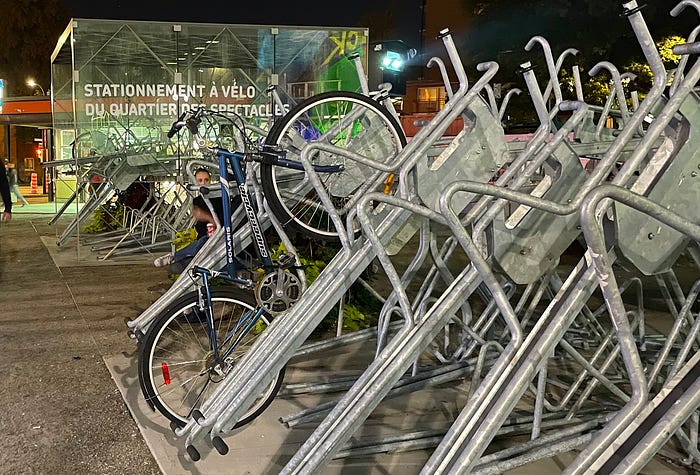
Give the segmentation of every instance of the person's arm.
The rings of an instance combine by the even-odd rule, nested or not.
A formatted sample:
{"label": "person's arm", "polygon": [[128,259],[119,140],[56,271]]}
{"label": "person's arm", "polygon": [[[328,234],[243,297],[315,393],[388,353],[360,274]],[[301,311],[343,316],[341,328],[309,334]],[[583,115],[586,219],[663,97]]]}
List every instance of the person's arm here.
{"label": "person's arm", "polygon": [[3,220],[9,221],[11,218],[12,201],[9,184],[5,167],[4,163],[0,162],[0,195],[4,203]]}

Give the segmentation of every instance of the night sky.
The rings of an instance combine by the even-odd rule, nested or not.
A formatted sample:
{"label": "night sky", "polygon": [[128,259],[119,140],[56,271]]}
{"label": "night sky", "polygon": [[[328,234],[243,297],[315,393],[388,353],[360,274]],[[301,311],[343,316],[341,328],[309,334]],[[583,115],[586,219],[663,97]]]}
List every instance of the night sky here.
{"label": "night sky", "polygon": [[207,0],[199,2],[160,1],[130,0],[64,0],[70,11],[71,16],[78,18],[92,18],[126,20],[142,20],[273,25],[320,26],[367,26],[357,24],[361,19],[370,15],[382,15],[388,9],[392,10],[397,35],[401,38],[414,39],[420,30],[419,0],[354,0],[350,2],[339,2],[331,0],[268,0],[261,2],[245,2],[230,0]]}

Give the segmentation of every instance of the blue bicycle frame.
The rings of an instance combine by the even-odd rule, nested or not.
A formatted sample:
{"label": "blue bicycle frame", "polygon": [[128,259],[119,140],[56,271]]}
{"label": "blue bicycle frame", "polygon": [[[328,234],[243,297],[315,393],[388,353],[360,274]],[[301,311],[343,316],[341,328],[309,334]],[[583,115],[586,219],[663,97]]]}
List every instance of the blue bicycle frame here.
{"label": "blue bicycle frame", "polygon": [[[261,152],[257,154],[248,154],[216,148],[214,150],[218,160],[225,238],[225,251],[226,261],[225,272],[215,272],[201,266],[194,266],[192,272],[202,278],[202,285],[199,292],[199,307],[205,311],[208,326],[209,340],[214,353],[214,361],[219,361],[219,345],[216,340],[216,333],[212,311],[209,278],[219,277],[227,281],[251,287],[254,282],[237,276],[236,260],[233,254],[233,232],[231,218],[229,166],[232,172],[251,231],[257,254],[265,274],[273,272],[275,267],[269,252],[269,248],[259,223],[256,208],[250,198],[246,184],[246,178],[242,163],[268,160],[274,165],[303,171],[303,164],[285,159],[280,152]],[[234,334],[238,334],[238,340],[249,331],[262,315],[263,309],[259,307],[250,311],[235,329],[227,335],[222,345],[226,343]],[[315,165],[314,169],[319,172],[334,173],[342,171],[341,165]],[[239,334],[238,330],[243,324],[247,328]],[[235,348],[238,341],[229,347],[229,352]]]}

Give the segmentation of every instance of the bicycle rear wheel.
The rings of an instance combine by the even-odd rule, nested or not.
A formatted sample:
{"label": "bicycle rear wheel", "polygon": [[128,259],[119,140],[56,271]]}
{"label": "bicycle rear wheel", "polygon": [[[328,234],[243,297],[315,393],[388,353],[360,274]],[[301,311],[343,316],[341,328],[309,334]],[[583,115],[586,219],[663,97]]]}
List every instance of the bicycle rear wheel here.
{"label": "bicycle rear wheel", "polygon": [[[272,318],[263,314],[256,325],[243,336],[229,357],[213,368],[214,355],[209,343],[206,319],[197,309],[198,293],[190,291],[155,318],[142,339],[138,355],[139,381],[143,395],[150,406],[179,426],[183,426],[191,416],[193,410],[201,406],[218,384],[235,371],[235,365],[257,339]],[[243,331],[238,328],[242,319],[256,308],[254,297],[248,292],[228,286],[212,288],[212,299],[215,328],[220,354],[224,353]],[[282,383],[285,368],[283,368],[234,427],[243,426],[262,413],[276,396]]]}
{"label": "bicycle rear wheel", "polygon": [[[266,145],[280,148],[286,151],[288,159],[301,161],[300,155],[304,146],[311,142],[319,142],[340,147],[382,163],[389,163],[406,144],[406,139],[398,120],[378,102],[364,95],[352,92],[336,91],[315,95],[300,103],[273,125],[266,139]],[[325,240],[338,239],[338,233],[317,192],[305,176],[305,172],[262,163],[260,169],[261,184],[270,209],[282,224],[313,238]],[[344,171],[333,173],[318,173],[324,188],[342,219],[349,210],[349,202],[356,194],[367,190],[366,184],[373,180],[378,181],[370,191],[381,189],[387,174],[382,175],[369,166],[337,154],[316,150],[311,158],[314,165],[344,165]]]}

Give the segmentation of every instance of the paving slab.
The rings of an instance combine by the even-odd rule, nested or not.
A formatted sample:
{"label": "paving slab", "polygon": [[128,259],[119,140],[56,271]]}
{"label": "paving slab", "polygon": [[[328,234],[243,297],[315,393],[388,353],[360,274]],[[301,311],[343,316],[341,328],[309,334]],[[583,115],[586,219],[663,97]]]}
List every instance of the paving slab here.
{"label": "paving slab", "polygon": [[[276,474],[307,438],[314,428],[308,425],[291,429],[282,424],[279,419],[306,409],[331,398],[317,395],[307,395],[285,398],[277,397],[265,412],[251,423],[223,438],[231,450],[223,457],[211,448],[200,450],[203,459],[195,463],[191,461],[184,451],[184,438],[178,438],[168,427],[168,420],[160,414],[151,410],[140,393],[137,379],[135,355],[120,354],[105,358],[105,362],[142,434],[164,474],[173,475],[195,473]],[[428,451],[418,450],[399,454],[381,454],[369,457],[356,457],[331,461],[323,471],[323,475],[386,474],[417,474],[430,455]],[[375,435],[412,426],[416,419],[415,415],[406,414],[399,406],[393,408],[389,404],[374,421],[368,433]],[[414,397],[413,407],[424,405],[430,393]],[[285,381],[293,381],[305,370],[288,371]]]}
{"label": "paving slab", "polygon": [[[177,437],[170,429],[166,418],[149,408],[138,389],[136,355],[123,353],[105,358],[105,362],[156,461],[165,475],[206,474],[277,475],[315,428],[314,423],[288,428],[280,422],[280,418],[289,417],[323,402],[333,400],[337,395],[304,395],[277,397],[264,413],[249,424],[227,435],[224,439],[229,447],[229,453],[223,457],[210,447],[199,447],[203,459],[195,463],[186,455],[183,438]],[[364,440],[380,441],[399,435],[431,430],[446,430],[464,403],[466,388],[457,384],[429,388],[396,398],[388,399],[381,403],[351,440],[355,443]],[[418,475],[432,453],[432,447],[423,449],[341,458],[330,461],[318,475]],[[327,354],[288,365],[284,385],[312,381],[316,369],[316,380],[323,380],[343,372],[328,372],[329,364],[343,364],[342,351],[331,355]],[[508,475],[542,475],[559,474],[575,459],[576,451],[563,453],[502,472]],[[685,472],[656,457],[641,473],[648,475],[671,475]],[[496,438],[489,451],[508,447],[509,439]],[[356,354],[358,345],[353,345],[347,353]],[[525,442],[527,438],[518,437],[518,442]]]}

